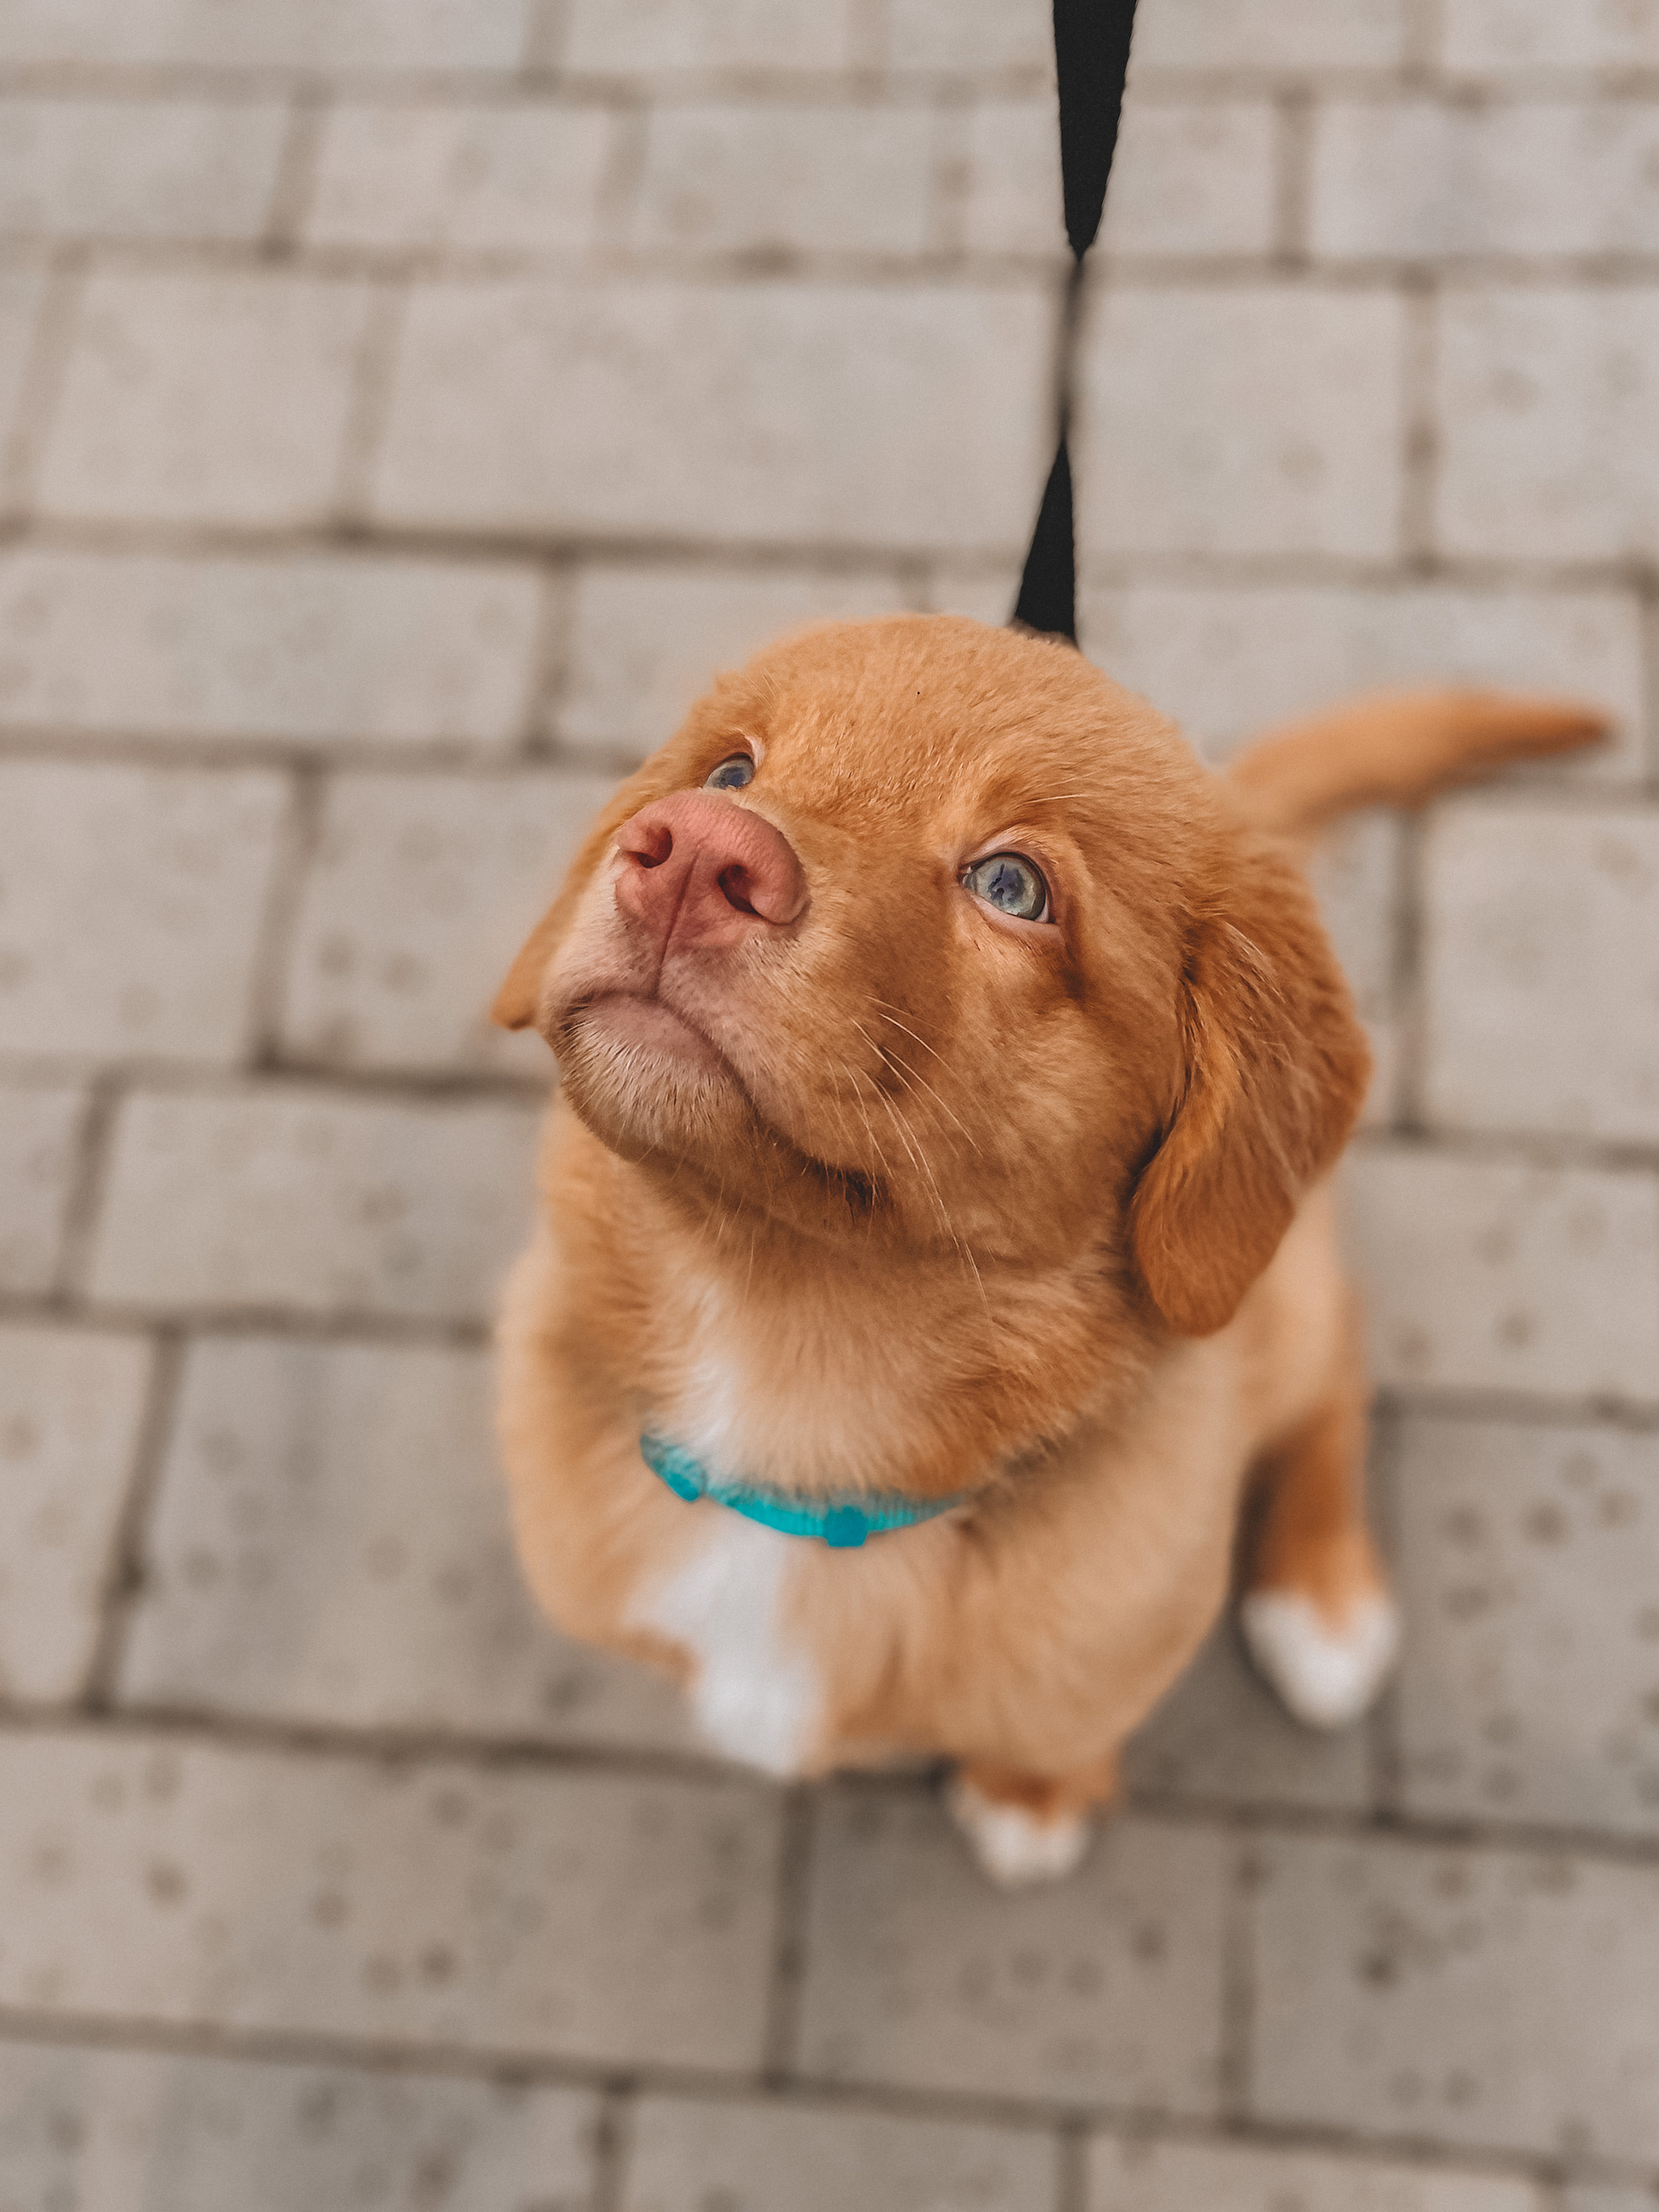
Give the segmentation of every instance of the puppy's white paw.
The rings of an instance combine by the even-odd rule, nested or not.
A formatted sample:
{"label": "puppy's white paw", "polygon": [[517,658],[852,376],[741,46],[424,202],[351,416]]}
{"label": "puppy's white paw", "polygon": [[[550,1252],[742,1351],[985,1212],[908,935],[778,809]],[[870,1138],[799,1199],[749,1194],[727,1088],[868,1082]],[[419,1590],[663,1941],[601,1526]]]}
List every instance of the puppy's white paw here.
{"label": "puppy's white paw", "polygon": [[1395,1662],[1401,1643],[1400,1618],[1392,1599],[1382,1594],[1364,1600],[1339,1630],[1302,1593],[1279,1589],[1252,1591],[1243,1600],[1239,1623],[1251,1657],[1293,1717],[1313,1729],[1335,1729],[1358,1720],[1369,1707]]}
{"label": "puppy's white paw", "polygon": [[1013,1888],[1062,1878],[1074,1871],[1085,1857],[1092,1837],[1092,1824],[1085,1814],[1067,1814],[1045,1822],[1018,1806],[998,1803],[988,1798],[961,1774],[952,1776],[946,1795],[947,1807],[967,1839],[982,1871],[1000,1887]]}

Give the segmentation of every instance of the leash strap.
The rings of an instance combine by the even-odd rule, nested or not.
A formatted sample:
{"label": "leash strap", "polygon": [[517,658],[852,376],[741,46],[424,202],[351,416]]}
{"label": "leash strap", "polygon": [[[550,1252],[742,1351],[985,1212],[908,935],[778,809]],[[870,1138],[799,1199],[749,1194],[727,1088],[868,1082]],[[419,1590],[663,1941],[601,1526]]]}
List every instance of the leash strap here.
{"label": "leash strap", "polygon": [[1012,619],[1035,630],[1076,641],[1075,549],[1072,477],[1068,442],[1085,258],[1097,234],[1119,130],[1136,0],[1053,0],[1065,222],[1073,258],[1067,283],[1060,341],[1058,404],[1059,449],[1046,484]]}

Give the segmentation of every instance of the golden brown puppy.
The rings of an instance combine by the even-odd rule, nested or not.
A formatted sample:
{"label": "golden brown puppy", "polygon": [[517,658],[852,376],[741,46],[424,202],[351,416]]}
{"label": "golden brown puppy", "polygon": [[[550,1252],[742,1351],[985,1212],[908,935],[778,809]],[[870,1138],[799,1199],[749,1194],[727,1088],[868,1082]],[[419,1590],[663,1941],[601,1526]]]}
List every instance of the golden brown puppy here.
{"label": "golden brown puppy", "polygon": [[1362,1512],[1364,1380],[1326,1181],[1364,1098],[1369,1057],[1345,986],[1296,866],[1273,838],[1374,794],[1413,800],[1480,762],[1583,741],[1595,716],[1446,694],[1369,704],[1259,748],[1228,783],[1205,771],[1172,726],[1067,647],[955,618],[913,617],[808,632],[721,680],[604,812],[501,991],[496,1018],[547,1036],[563,1079],[544,1141],[541,1229],[513,1277],[503,1324],[501,1425],[523,1562],[540,1600],[567,1631],[674,1668],[715,1746],[781,1775],[915,1752],[957,1761],[952,1802],[989,1872],[1015,1881],[1075,1864],[1122,1742],[1199,1647],[1224,1602],[1242,1493],[1253,1469],[1271,1477],[1244,1621],[1257,1660],[1303,1719],[1335,1724],[1363,1710],[1393,1657],[1395,1618]]}

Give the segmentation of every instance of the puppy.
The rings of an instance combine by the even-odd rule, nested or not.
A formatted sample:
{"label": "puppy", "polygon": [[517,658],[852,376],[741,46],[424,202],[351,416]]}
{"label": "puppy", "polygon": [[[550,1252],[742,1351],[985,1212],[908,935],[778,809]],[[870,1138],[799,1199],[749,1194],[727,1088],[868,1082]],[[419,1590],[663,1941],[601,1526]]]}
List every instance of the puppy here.
{"label": "puppy", "polygon": [[1279,736],[1218,779],[1159,715],[1066,646],[952,617],[906,617],[802,634],[721,679],[604,811],[501,991],[495,1018],[546,1036],[562,1077],[541,1155],[541,1226],[511,1279],[501,1328],[501,1425],[523,1565],[541,1603],[568,1632],[672,1669],[715,1747],[783,1777],[920,1753],[955,1761],[951,1802],[988,1873],[1006,1882],[1061,1875],[1079,1861],[1124,1741],[1197,1650],[1223,1606],[1246,1485],[1264,1486],[1242,1625],[1256,1662],[1301,1720],[1330,1727],[1363,1711],[1394,1657],[1397,1620],[1363,1511],[1365,1382],[1328,1179],[1366,1091],[1367,1046],[1286,836],[1373,798],[1412,801],[1488,763],[1586,741],[1601,725],[1584,711],[1446,693],[1372,702]]}

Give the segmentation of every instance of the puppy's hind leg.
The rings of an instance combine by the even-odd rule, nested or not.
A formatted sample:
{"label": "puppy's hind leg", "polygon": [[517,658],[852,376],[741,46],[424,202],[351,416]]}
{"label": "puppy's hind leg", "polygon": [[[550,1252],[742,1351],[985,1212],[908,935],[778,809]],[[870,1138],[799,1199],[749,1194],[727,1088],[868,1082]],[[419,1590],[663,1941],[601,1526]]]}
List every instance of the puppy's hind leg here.
{"label": "puppy's hind leg", "polygon": [[951,1778],[945,1802],[967,1839],[982,1871],[1000,1887],[1012,1888],[1065,1877],[1081,1863],[1094,1833],[1092,1811],[1110,1800],[1116,1788],[1116,1759],[1109,1758],[1061,1778],[1038,1777],[990,1761],[965,1761]]}
{"label": "puppy's hind leg", "polygon": [[1356,1721],[1369,1707],[1394,1664],[1400,1642],[1399,1615],[1364,1513],[1367,1390],[1356,1327],[1352,1329],[1342,1375],[1328,1399],[1274,1456],[1267,1471],[1267,1492],[1239,1623],[1250,1656],[1292,1716],[1309,1727],[1334,1729]]}

